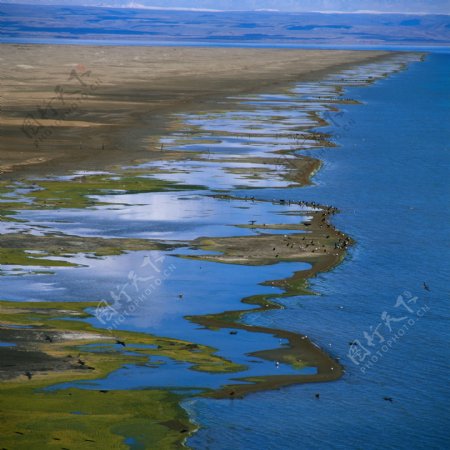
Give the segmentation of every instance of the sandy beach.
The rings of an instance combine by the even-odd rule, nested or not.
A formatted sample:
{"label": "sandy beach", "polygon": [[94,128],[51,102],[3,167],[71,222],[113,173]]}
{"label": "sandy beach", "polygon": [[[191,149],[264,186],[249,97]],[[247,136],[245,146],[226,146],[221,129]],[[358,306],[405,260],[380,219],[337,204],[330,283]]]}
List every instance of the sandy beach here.
{"label": "sandy beach", "polygon": [[61,173],[67,170],[100,169],[106,166],[161,156],[156,137],[173,126],[167,113],[201,110],[206,110],[224,97],[262,90],[296,81],[316,78],[331,70],[381,57],[386,52],[352,51],[280,50],[223,48],[129,47],[46,45],[3,45],[0,49],[2,95],[1,100],[0,127],[2,138],[0,142],[0,170],[4,178],[10,173]]}

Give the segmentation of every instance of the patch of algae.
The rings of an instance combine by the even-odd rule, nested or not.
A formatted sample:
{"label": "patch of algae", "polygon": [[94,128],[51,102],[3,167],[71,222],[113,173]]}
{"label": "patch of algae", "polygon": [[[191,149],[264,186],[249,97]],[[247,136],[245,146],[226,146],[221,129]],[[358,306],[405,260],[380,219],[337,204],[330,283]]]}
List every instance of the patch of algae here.
{"label": "patch of algae", "polygon": [[68,261],[54,260],[47,257],[69,257],[75,254],[90,254],[94,257],[98,257],[120,255],[127,251],[152,250],[166,250],[174,247],[165,244],[145,239],[117,238],[106,239],[93,237],[83,237],[67,235],[48,235],[42,236],[19,233],[9,233],[0,236],[0,265],[40,266],[53,267],[73,267],[78,265]]}
{"label": "patch of algae", "polygon": [[11,181],[7,180],[0,180],[0,199],[5,194],[9,193],[10,191],[11,185]]}
{"label": "patch of algae", "polygon": [[79,177],[69,181],[65,180],[44,180],[35,182],[35,187],[39,189],[26,194],[27,197],[33,200],[33,204],[25,204],[21,205],[21,209],[37,209],[44,208],[48,209],[69,208],[84,208],[96,205],[101,205],[102,203],[90,197],[109,194],[129,194],[151,192],[159,192],[169,190],[173,191],[180,190],[202,189],[201,186],[179,184],[154,178],[138,177],[128,174],[123,176],[117,175],[95,175]]}
{"label": "patch of algae", "polygon": [[[105,205],[101,201],[92,197],[111,194],[128,194],[153,192],[189,190],[202,190],[204,186],[190,185],[141,176],[138,171],[130,172],[119,175],[115,174],[82,176],[69,180],[28,180],[28,186],[21,185],[20,188],[32,188],[32,190],[22,196],[22,201],[18,198],[0,201],[0,222],[14,222],[21,223],[26,221],[13,217],[21,210],[72,208],[82,208]],[[2,195],[14,193],[18,186],[7,182],[0,182],[0,200],[2,200]]]}
{"label": "patch of algae", "polygon": [[74,267],[77,265],[66,261],[45,259],[45,256],[52,256],[50,253],[46,252],[37,256],[29,253],[25,250],[20,248],[0,248],[0,265],[9,265],[32,266],[57,267]]}
{"label": "patch of algae", "polygon": [[[10,222],[23,223],[26,221],[13,217],[16,213],[17,212],[11,209],[6,209],[3,207],[6,205],[10,208],[15,205],[11,205],[11,203],[0,203],[0,222]],[[19,208],[23,205],[19,204]]]}
{"label": "patch of algae", "polygon": [[[126,331],[114,330],[113,336],[108,330],[98,329],[81,320],[91,316],[89,311],[97,305],[91,302],[69,303],[40,302],[24,303],[0,301],[0,331],[4,339],[17,345],[0,351],[10,352],[9,361],[14,360],[13,366],[30,363],[26,355],[31,353],[43,355],[47,366],[45,370],[33,371],[29,380],[26,374],[27,368],[16,369],[4,367],[0,384],[0,429],[1,443],[4,448],[24,449],[37,448],[74,449],[97,448],[120,449],[130,448],[125,438],[130,438],[136,448],[174,449],[184,448],[184,440],[196,428],[189,421],[186,413],[179,405],[180,400],[190,393],[173,393],[163,389],[95,391],[72,388],[53,391],[48,391],[41,389],[57,383],[86,379],[99,379],[126,364],[148,364],[149,357],[157,356],[190,363],[192,370],[215,372],[235,372],[244,368],[218,356],[214,348],[179,340]],[[126,346],[117,345],[116,340],[123,341]],[[95,344],[91,352],[86,344]],[[5,374],[8,370],[17,372],[10,374]]]}
{"label": "patch of algae", "polygon": [[22,221],[13,217],[16,213],[15,211],[16,207],[20,207],[23,205],[20,203],[15,201],[15,199],[9,198],[4,194],[12,194],[14,191],[14,185],[10,181],[0,180],[0,222],[22,222]]}

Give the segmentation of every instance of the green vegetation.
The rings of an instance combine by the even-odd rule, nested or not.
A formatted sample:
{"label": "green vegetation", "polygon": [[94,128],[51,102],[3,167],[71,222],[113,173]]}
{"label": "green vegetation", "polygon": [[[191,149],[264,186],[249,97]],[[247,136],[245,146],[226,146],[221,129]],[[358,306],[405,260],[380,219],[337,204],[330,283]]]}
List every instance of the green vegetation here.
{"label": "green vegetation", "polygon": [[53,256],[45,251],[37,257],[37,256],[29,253],[25,250],[20,248],[0,248],[0,265],[5,265],[37,266],[54,267],[74,267],[77,265],[66,261],[45,259],[46,256]]}
{"label": "green vegetation", "polygon": [[29,209],[44,208],[48,209],[69,208],[84,208],[96,205],[102,205],[103,203],[89,197],[110,194],[133,194],[138,193],[196,189],[203,189],[200,186],[184,185],[152,178],[131,176],[133,174],[128,174],[123,176],[115,175],[95,175],[79,177],[69,181],[55,180],[50,180],[38,181],[35,183],[40,190],[29,192],[26,196],[34,201],[32,205],[23,205],[23,209]]}
{"label": "green vegetation", "polygon": [[30,386],[18,383],[3,386],[0,398],[0,431],[2,447],[20,450],[37,449],[128,449],[125,438],[131,438],[136,448],[157,449],[168,449],[181,448],[184,440],[195,428],[189,421],[186,413],[179,405],[181,396],[162,390],[125,390],[104,392],[78,389],[68,389],[51,392],[35,391],[39,385]]}
{"label": "green vegetation", "polygon": [[[184,440],[196,428],[189,422],[186,412],[178,405],[183,396],[162,389],[152,390],[85,390],[73,388],[54,391],[47,391],[42,389],[56,383],[87,379],[99,379],[127,364],[148,364],[152,357],[166,357],[175,360],[190,363],[193,370],[216,372],[234,372],[244,368],[216,355],[214,348],[179,340],[125,331],[116,331],[112,334],[107,330],[95,328],[81,319],[90,317],[88,310],[97,307],[93,302],[68,303],[42,302],[23,303],[0,301],[0,320],[9,334],[8,341],[17,345],[7,350],[18,355],[25,350],[39,352],[52,358],[46,371],[33,373],[30,380],[23,373],[11,372],[13,379],[0,381],[0,427],[1,443],[4,448],[27,450],[31,448],[60,449],[88,449],[97,448],[120,449],[129,448],[130,438],[135,448],[147,448],[168,449],[182,448]],[[125,347],[116,344],[117,338],[126,343]],[[44,335],[52,335],[52,343],[44,339]],[[12,368],[4,368],[3,373],[16,370]],[[81,357],[84,362],[83,368],[77,362]],[[153,370],[160,370],[153,364]],[[28,326],[22,329],[18,326]]]}
{"label": "green vegetation", "polygon": [[[98,372],[107,373],[124,364],[138,361],[145,363],[149,356],[167,357],[179,361],[190,363],[192,370],[211,372],[236,372],[246,368],[215,355],[216,349],[203,345],[199,345],[176,339],[157,337],[142,333],[114,330],[113,336],[108,329],[98,329],[81,320],[64,320],[68,317],[82,319],[92,316],[86,310],[95,308],[98,304],[93,302],[73,303],[41,302],[23,303],[0,301],[0,319],[3,324],[22,325],[30,325],[39,330],[60,333],[87,333],[94,338],[83,338],[79,341],[75,338],[65,341],[39,345],[39,349],[56,356],[69,353],[80,353],[80,344],[97,343],[110,343],[110,346],[106,345],[103,352],[92,352],[85,356],[89,361],[90,365],[95,367],[95,378],[98,378]],[[114,345],[117,338],[127,343],[127,349],[140,356],[134,356],[126,355]],[[133,344],[145,344],[152,348],[133,348]],[[75,378],[93,378],[83,373]]]}
{"label": "green vegetation", "polygon": [[89,254],[96,257],[119,255],[127,251],[152,250],[166,250],[174,247],[165,244],[144,239],[118,238],[107,239],[92,237],[83,237],[67,235],[49,235],[41,236],[29,234],[9,233],[0,236],[0,265],[40,266],[51,267],[73,267],[78,265],[67,261],[48,259],[50,257],[62,257],[69,258],[76,254]]}

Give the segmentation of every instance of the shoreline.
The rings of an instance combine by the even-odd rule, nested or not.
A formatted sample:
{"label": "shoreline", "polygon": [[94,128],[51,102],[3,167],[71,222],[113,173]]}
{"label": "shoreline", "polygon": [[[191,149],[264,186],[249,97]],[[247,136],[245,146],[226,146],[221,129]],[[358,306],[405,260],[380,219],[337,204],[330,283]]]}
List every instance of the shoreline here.
{"label": "shoreline", "polygon": [[[249,381],[249,384],[227,385],[222,388],[203,393],[204,396],[216,398],[239,398],[254,392],[307,382],[320,382],[338,379],[343,373],[343,367],[325,351],[321,349],[304,336],[283,330],[251,326],[236,321],[244,314],[282,307],[276,302],[277,298],[291,296],[305,291],[307,280],[320,272],[331,270],[345,257],[345,247],[336,249],[336,240],[348,238],[329,224],[329,216],[337,211],[333,208],[316,205],[320,210],[308,214],[314,216],[307,225],[303,223],[282,229],[303,231],[306,227],[312,233],[308,236],[332,250],[334,242],[335,254],[316,256],[306,252],[300,240],[304,234],[289,234],[292,246],[285,246],[286,236],[273,234],[254,237],[199,238],[191,242],[192,248],[221,251],[221,255],[199,257],[198,259],[234,264],[258,265],[274,263],[280,261],[303,261],[312,263],[311,269],[297,272],[290,278],[263,283],[283,288],[285,292],[281,294],[253,296],[240,300],[244,303],[259,306],[252,310],[235,311],[207,316],[191,316],[186,319],[206,327],[238,329],[269,334],[288,340],[290,347],[256,352],[250,355],[273,361],[295,364],[294,358],[300,353],[308,356],[308,361],[315,363],[319,373],[312,375],[269,375],[265,377],[235,378],[240,381]],[[309,158],[308,162],[287,173],[302,184],[306,184],[320,165],[319,159]],[[258,240],[284,248],[278,260],[267,254],[257,255]],[[249,253],[244,261],[237,258],[236,249]],[[321,229],[325,222],[328,228],[327,232],[330,236],[325,239]],[[163,160],[160,150],[154,154],[155,160]],[[260,228],[257,223],[248,227]],[[198,109],[204,109],[206,104],[201,104]],[[152,335],[152,339],[162,339]],[[182,344],[189,348],[189,344]],[[348,245],[352,243],[349,238]]]}
{"label": "shoreline", "polygon": [[[355,51],[267,50],[191,48],[185,47],[151,48],[103,47],[92,46],[64,48],[65,46],[0,44],[0,56],[3,60],[2,83],[5,87],[1,105],[0,126],[3,136],[0,146],[0,179],[10,179],[17,175],[61,174],[71,170],[96,170],[115,164],[122,164],[141,159],[157,159],[161,157],[157,143],[159,136],[173,127],[173,119],[169,119],[169,115],[186,111],[206,110],[226,98],[241,94],[262,92],[270,88],[301,81],[318,79],[328,73],[368,61],[380,59],[397,52]],[[81,91],[80,95],[74,97],[59,90],[59,96],[54,92],[59,86],[65,92]],[[113,72],[108,69],[112,64]]]}
{"label": "shoreline", "polygon": [[[297,261],[308,262],[312,265],[310,269],[294,272],[292,277],[280,280],[266,281],[264,285],[277,286],[285,291],[280,294],[257,295],[242,299],[242,303],[258,306],[255,309],[232,311],[211,315],[189,316],[187,319],[202,326],[215,329],[220,328],[243,330],[250,332],[269,334],[288,341],[288,347],[259,351],[249,355],[277,362],[296,364],[304,360],[317,368],[317,373],[313,375],[270,375],[263,377],[235,378],[240,381],[249,381],[249,384],[232,384],[205,394],[206,397],[217,398],[242,398],[249,394],[265,390],[275,389],[295,384],[322,382],[337,380],[343,375],[344,367],[325,350],[319,347],[305,335],[281,329],[250,325],[240,322],[243,315],[283,308],[276,300],[308,292],[307,281],[318,274],[332,270],[345,258],[347,246],[353,244],[350,237],[346,246],[335,250],[331,253],[332,246],[329,242],[348,237],[330,225],[329,216],[339,211],[332,209],[326,212],[322,209],[316,212],[308,214],[313,216],[308,227],[303,227],[303,230],[309,229],[308,240],[314,241],[319,246],[323,245],[327,247],[327,254],[318,256],[312,254],[306,255],[304,248],[301,256],[289,256],[289,250],[294,246],[301,247],[305,234],[289,234],[287,238],[282,235],[270,235],[269,242],[265,242],[265,247],[277,246],[281,251],[279,261]],[[250,238],[242,237],[233,239],[247,241],[245,245],[239,245],[241,251],[251,252]],[[221,257],[214,256],[210,258],[199,256],[199,260],[224,262]],[[261,264],[272,264],[276,262],[273,257],[267,257]],[[321,226],[325,223],[328,238],[324,239],[325,231]],[[245,262],[232,262],[232,264],[249,264],[248,258]],[[214,241],[226,241],[234,238],[219,238]],[[208,250],[224,250],[209,246]]]}

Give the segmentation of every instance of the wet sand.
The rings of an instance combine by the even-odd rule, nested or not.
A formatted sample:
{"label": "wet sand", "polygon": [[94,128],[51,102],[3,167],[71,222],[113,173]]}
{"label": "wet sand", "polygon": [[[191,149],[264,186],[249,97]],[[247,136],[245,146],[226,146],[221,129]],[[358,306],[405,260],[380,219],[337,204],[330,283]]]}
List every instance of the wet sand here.
{"label": "wet sand", "polygon": [[39,174],[59,174],[69,170],[101,169],[112,164],[130,163],[142,159],[162,159],[157,137],[176,125],[167,113],[206,110],[225,97],[264,90],[271,87],[305,79],[314,79],[330,71],[383,56],[386,52],[241,49],[213,48],[62,46],[43,45],[0,45],[1,78],[0,143],[0,172],[2,177],[14,178],[18,173]]}

